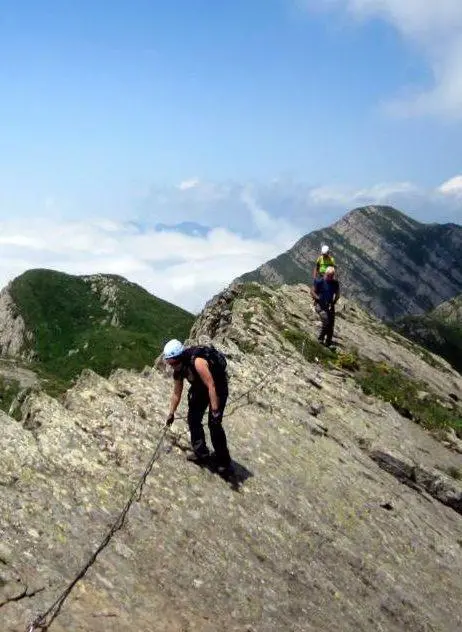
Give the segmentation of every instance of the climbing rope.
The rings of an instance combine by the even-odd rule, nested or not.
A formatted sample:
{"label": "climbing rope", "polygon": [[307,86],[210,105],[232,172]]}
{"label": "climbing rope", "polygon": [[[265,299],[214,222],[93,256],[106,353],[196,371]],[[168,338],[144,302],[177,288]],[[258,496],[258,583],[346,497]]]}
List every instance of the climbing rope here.
{"label": "climbing rope", "polygon": [[134,488],[127,502],[101,543],[78,573],[50,607],[43,613],[37,616],[27,629],[27,632],[34,632],[38,630],[47,631],[60,612],[65,601],[75,586],[84,576],[88,570],[95,562],[98,556],[106,547],[110,542],[115,533],[121,529],[124,524],[126,516],[131,506],[136,500],[140,501],[143,488],[148,477],[160,453],[160,450],[168,427],[164,426],[160,437],[154,452],[149,461],[144,471]]}
{"label": "climbing rope", "polygon": [[[81,580],[96,561],[97,557],[108,545],[117,531],[121,529],[124,524],[126,516],[135,500],[140,500],[145,483],[160,453],[161,448],[169,426],[165,425],[163,429],[154,452],[149,461],[143,473],[134,487],[130,496],[124,507],[110,528],[103,540],[82,568],[49,608],[34,619],[27,628],[27,632],[35,632],[39,630],[46,632],[59,614],[64,603],[76,584]],[[284,360],[280,360],[271,367],[258,382],[242,393],[230,402],[235,405],[232,410],[226,415],[228,417],[236,412],[240,408],[246,404],[236,406],[237,402],[246,397],[247,397],[250,404],[249,395],[261,390],[266,386],[269,376],[277,370]],[[184,418],[184,415],[176,418],[179,419]]]}

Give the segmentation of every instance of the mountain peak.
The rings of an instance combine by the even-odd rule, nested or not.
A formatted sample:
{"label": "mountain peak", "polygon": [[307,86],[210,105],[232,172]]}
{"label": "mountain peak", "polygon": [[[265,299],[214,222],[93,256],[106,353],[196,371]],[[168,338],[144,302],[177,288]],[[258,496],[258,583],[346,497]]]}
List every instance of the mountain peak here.
{"label": "mountain peak", "polygon": [[391,226],[395,225],[405,230],[418,228],[423,225],[401,211],[389,205],[365,205],[367,206],[356,207],[343,216],[334,226],[344,223],[350,224],[360,223],[366,221],[374,223],[378,226],[383,225],[383,222],[390,222]]}
{"label": "mountain peak", "polygon": [[462,268],[462,227],[454,224],[422,224],[391,206],[370,205],[353,209],[332,225],[313,232],[301,238],[291,249],[239,278],[243,281],[256,281],[272,284],[311,282],[313,268],[322,243],[328,243],[336,261],[336,266],[343,293],[357,302],[380,318],[391,320],[405,315],[422,313],[462,291],[462,277],[459,272]]}

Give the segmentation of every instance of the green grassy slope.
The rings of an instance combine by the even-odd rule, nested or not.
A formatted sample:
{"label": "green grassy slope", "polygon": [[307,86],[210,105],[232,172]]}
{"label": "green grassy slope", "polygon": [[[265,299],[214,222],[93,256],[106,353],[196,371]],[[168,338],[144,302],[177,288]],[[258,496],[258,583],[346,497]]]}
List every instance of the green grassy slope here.
{"label": "green grassy slope", "polygon": [[[139,369],[147,364],[151,364],[167,339],[174,337],[186,339],[194,319],[193,315],[174,305],[155,297],[139,286],[115,275],[100,275],[93,277],[92,284],[84,278],[50,270],[35,269],[25,272],[10,284],[10,293],[25,323],[27,329],[34,334],[34,341],[30,343],[43,370],[67,382],[87,366],[105,376],[118,367]],[[103,304],[107,299],[100,294],[109,283],[113,297],[109,311],[103,308]],[[116,327],[110,324],[115,314]]]}

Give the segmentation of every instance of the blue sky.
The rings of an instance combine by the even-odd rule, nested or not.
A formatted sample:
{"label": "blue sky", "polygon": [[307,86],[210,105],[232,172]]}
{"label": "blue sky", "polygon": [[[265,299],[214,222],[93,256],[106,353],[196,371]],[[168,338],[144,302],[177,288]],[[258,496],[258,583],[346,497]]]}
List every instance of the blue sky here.
{"label": "blue sky", "polygon": [[[359,203],[389,202],[425,221],[461,221],[462,165],[462,3],[457,0],[313,0],[99,0],[2,0],[0,7],[0,206],[3,282],[35,264],[81,273],[115,270],[164,297],[194,309],[240,273],[289,247],[298,236],[331,222]],[[154,226],[192,221],[215,229],[195,235],[174,235],[175,258],[171,254],[168,233],[157,234]],[[141,243],[153,240],[144,257]],[[154,258],[148,254],[155,247],[159,254]],[[222,244],[234,244],[228,253]]]}

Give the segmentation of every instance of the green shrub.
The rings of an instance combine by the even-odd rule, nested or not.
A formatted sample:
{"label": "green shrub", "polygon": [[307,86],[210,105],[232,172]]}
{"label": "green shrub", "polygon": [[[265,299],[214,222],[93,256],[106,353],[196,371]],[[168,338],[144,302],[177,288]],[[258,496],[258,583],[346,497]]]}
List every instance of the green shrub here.
{"label": "green shrub", "polygon": [[292,329],[284,329],[282,333],[283,337],[291,343],[303,356],[308,361],[313,362],[317,360],[325,362],[334,357],[334,354],[307,333],[300,330],[291,328]]}
{"label": "green shrub", "polygon": [[258,298],[264,302],[268,302],[271,298],[271,294],[270,294],[259,285],[255,283],[245,283],[241,289],[242,298],[246,299],[253,298]]}
{"label": "green shrub", "polygon": [[449,466],[446,471],[450,476],[456,480],[462,480],[462,469],[454,466]]}
{"label": "green shrub", "polygon": [[339,352],[333,362],[337,367],[350,371],[354,371],[359,370],[360,366],[360,362],[358,356],[353,350],[349,352]]}
{"label": "green shrub", "polygon": [[419,396],[419,392],[426,389],[426,384],[409,379],[402,371],[383,362],[379,363],[363,358],[360,363],[360,369],[355,374],[355,378],[365,394],[381,397],[385,401],[389,402],[399,413],[429,429],[453,427],[458,435],[462,437],[462,413],[456,408],[448,409],[440,403],[435,395],[430,395],[423,400]]}

